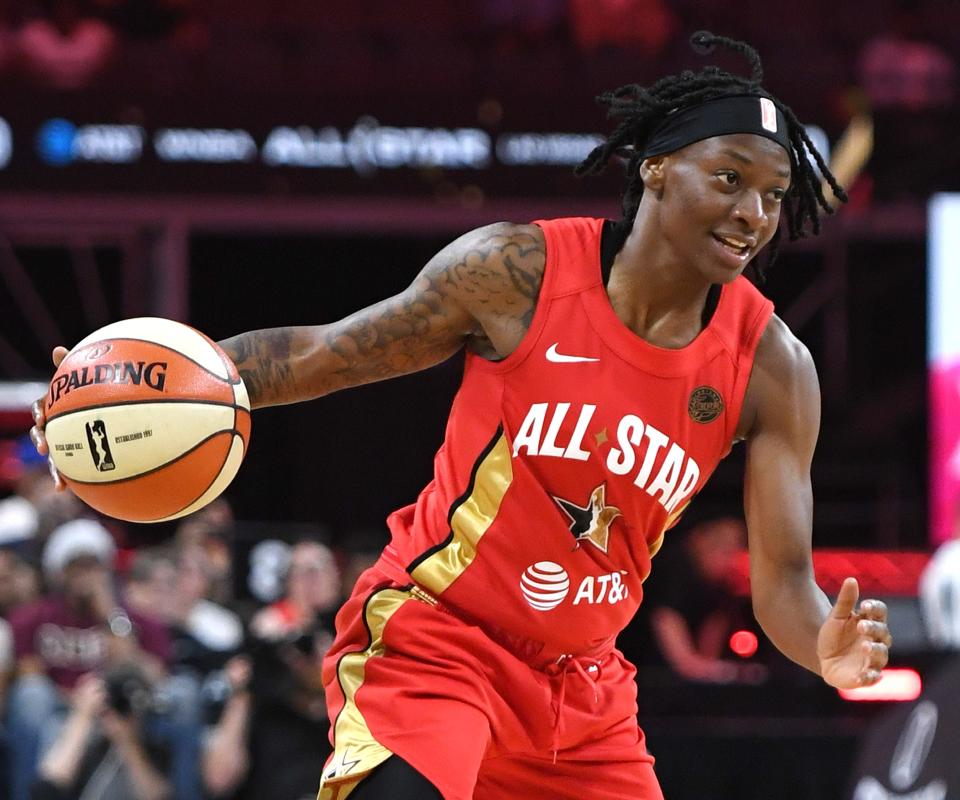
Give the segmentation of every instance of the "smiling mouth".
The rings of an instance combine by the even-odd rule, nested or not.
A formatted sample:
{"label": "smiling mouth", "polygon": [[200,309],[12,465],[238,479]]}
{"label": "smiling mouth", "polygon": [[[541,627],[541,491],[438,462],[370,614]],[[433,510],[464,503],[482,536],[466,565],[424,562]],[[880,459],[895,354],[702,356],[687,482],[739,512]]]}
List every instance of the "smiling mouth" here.
{"label": "smiling mouth", "polygon": [[751,243],[743,241],[739,239],[716,234],[712,234],[713,238],[721,244],[725,249],[734,254],[741,257],[746,255],[752,248]]}

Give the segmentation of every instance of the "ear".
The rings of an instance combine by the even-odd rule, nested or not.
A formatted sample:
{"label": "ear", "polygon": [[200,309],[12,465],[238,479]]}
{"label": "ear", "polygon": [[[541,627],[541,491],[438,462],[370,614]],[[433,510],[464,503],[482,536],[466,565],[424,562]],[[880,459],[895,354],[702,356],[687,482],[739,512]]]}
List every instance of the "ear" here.
{"label": "ear", "polygon": [[664,182],[664,168],[666,156],[661,155],[648,158],[641,163],[639,170],[640,177],[644,185],[645,190],[649,191],[659,196],[662,191]]}

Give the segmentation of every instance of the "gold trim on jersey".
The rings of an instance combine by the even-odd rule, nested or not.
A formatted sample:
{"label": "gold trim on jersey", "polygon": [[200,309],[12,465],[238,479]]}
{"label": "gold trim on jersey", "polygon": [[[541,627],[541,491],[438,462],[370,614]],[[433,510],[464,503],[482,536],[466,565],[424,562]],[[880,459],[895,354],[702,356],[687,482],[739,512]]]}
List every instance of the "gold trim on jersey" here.
{"label": "gold trim on jersey", "polygon": [[394,754],[375,740],[355,701],[357,691],[364,682],[366,665],[370,659],[384,654],[385,648],[382,636],[385,626],[400,607],[412,598],[411,591],[392,588],[387,588],[376,592],[367,600],[364,610],[365,623],[370,634],[370,642],[366,650],[345,654],[337,665],[338,680],[344,695],[344,705],[334,724],[334,752],[323,771],[317,800],[344,800],[355,788],[356,782],[392,755]]}
{"label": "gold trim on jersey", "polygon": [[481,459],[475,471],[471,491],[455,508],[450,516],[451,535],[442,546],[415,565],[410,571],[411,577],[419,584],[434,594],[441,594],[467,569],[476,557],[478,543],[495,520],[502,501],[513,480],[510,448],[505,434],[499,431],[499,436]]}
{"label": "gold trim on jersey", "polygon": [[[666,532],[675,525],[686,509],[690,504],[691,500],[687,500],[684,504],[670,513],[659,536],[653,542],[648,545],[648,551],[651,559],[658,553],[664,543]],[[644,581],[648,578],[649,574],[643,579]]]}

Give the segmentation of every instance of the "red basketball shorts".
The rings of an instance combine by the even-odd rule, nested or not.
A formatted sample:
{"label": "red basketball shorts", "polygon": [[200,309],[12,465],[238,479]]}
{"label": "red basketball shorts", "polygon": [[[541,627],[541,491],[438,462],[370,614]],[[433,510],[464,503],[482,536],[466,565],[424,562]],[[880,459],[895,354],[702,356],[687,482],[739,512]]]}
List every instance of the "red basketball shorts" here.
{"label": "red basketball shorts", "polygon": [[535,669],[489,638],[482,630],[455,617],[418,590],[396,585],[375,567],[365,572],[337,617],[337,637],[323,665],[334,751],[324,768],[318,800],[345,800],[364,776],[395,753],[434,783],[446,800],[519,800],[549,797],[555,800],[663,800],[636,716],[636,690],[633,668],[614,650],[599,661],[569,660],[546,670]]}

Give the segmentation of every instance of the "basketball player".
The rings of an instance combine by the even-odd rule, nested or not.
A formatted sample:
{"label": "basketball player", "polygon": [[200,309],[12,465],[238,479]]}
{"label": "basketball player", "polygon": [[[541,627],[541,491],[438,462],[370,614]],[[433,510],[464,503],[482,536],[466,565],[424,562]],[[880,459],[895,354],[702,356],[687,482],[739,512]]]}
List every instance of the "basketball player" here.
{"label": "basketball player", "polygon": [[[221,343],[239,367],[254,406],[287,404],[430,367],[466,347],[465,372],[435,464],[435,477],[415,503],[389,516],[392,540],[375,566],[364,573],[337,618],[337,639],[324,665],[335,751],[323,769],[320,798],[362,800],[550,798],[605,800],[662,798],[638,723],[634,670],[614,647],[617,634],[637,610],[652,559],[677,519],[736,441],[747,446],[745,508],[749,531],[754,611],[767,634],[786,655],[838,688],[876,683],[891,644],[883,603],[859,599],[856,579],[846,580],[833,607],[814,581],[811,560],[811,491],[809,470],[819,426],[819,387],[812,359],[742,272],[768,243],[774,251],[782,212],[792,239],[818,228],[819,209],[830,209],[803,148],[809,149],[837,198],[844,195],[791,111],[763,90],[760,59],[749,45],[701,32],[693,40],[700,53],[718,44],[743,54],[753,66],[750,79],[709,68],[662,79],[652,87],[626,86],[600,98],[621,121],[608,140],[590,154],[580,171],[597,172],[617,153],[629,157],[623,220],[571,219],[485,226],[454,241],[431,260],[407,290],[332,325],[252,331]],[[42,404],[35,436],[42,447]]]}

